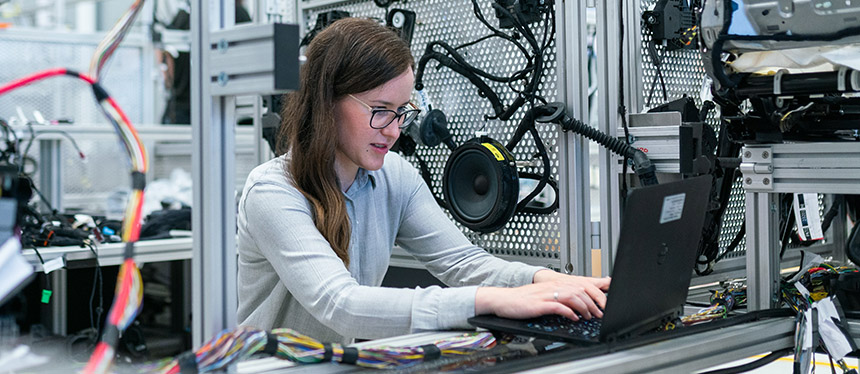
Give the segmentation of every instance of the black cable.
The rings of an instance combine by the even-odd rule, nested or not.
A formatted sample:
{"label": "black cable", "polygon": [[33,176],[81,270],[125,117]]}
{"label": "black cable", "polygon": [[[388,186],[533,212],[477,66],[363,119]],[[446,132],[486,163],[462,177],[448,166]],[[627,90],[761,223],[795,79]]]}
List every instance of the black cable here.
{"label": "black cable", "polygon": [[[89,306],[91,327],[98,333],[98,336],[101,336],[101,316],[103,312],[103,277],[100,264],[98,262],[98,254],[96,248],[90,243],[86,244],[94,255],[97,263],[95,267],[94,274],[93,285],[88,306]],[[93,304],[97,283],[98,285],[99,303],[94,316],[93,309]]]}
{"label": "black cable", "polygon": [[646,102],[646,107],[650,107],[651,100],[658,80],[660,81],[663,95],[664,101],[668,101],[667,91],[662,72],[662,58],[656,48],[656,44],[652,38],[648,44],[648,54],[656,71],[650,87],[648,96]]}
{"label": "black cable", "polygon": [[[553,213],[558,209],[559,203],[559,190],[557,181],[551,178],[547,178],[547,184],[552,188],[555,193],[555,197],[553,203],[545,207],[533,207],[525,205],[522,210],[517,212],[544,215]],[[531,179],[538,180],[546,176],[545,174],[538,174],[526,172],[519,172],[518,175],[520,179]]]}
{"label": "black cable", "polygon": [[473,8],[473,12],[477,19],[489,29],[496,35],[514,44],[518,48],[526,55],[528,56],[528,52],[525,47],[514,38],[491,25],[486,19],[483,14],[476,0],[472,0]]}
{"label": "black cable", "polygon": [[534,121],[531,121],[531,125],[528,132],[531,133],[536,147],[541,157],[543,165],[543,173],[536,188],[532,191],[522,200],[517,205],[517,212],[526,212],[526,205],[533,200],[533,198],[543,191],[543,188],[547,185],[551,171],[550,166],[550,161],[545,147],[534,125]]}
{"label": "black cable", "polygon": [[[13,145],[11,150],[8,148],[4,151],[2,156],[0,156],[0,160],[4,160],[11,161],[10,156],[14,156],[14,161],[12,162],[17,162],[20,158],[19,139],[15,131],[11,127],[4,119],[0,118],[0,127],[2,127],[4,133],[4,137],[7,143]],[[7,153],[11,151],[11,154]]]}
{"label": "black cable", "polygon": [[[553,42],[553,38],[548,37],[555,34],[556,30],[555,19],[555,13],[550,9],[546,14],[544,18],[544,31],[539,49],[537,49],[534,59],[536,61],[541,61],[541,67],[547,50]],[[508,82],[508,87],[513,91],[528,99],[532,107],[535,105],[533,101],[537,100],[544,104],[548,104],[547,100],[537,93],[538,91],[539,83],[542,79],[545,72],[541,69],[537,72],[536,81],[538,83],[534,85],[530,91],[526,90],[520,91],[516,89],[512,86],[512,82]],[[524,75],[530,71],[530,66],[513,75],[521,73]],[[521,11],[517,10],[518,16],[523,23]],[[533,36],[528,28],[528,32]]]}
{"label": "black cable", "polygon": [[[630,144],[629,128],[626,119],[627,111],[625,102],[624,81],[624,48],[623,50],[625,29],[624,26],[624,1],[620,0],[618,5],[620,9],[618,18],[619,32],[618,54],[620,59],[618,61],[619,73],[618,77],[619,81],[619,102],[617,111],[621,118],[622,127],[624,131],[624,142],[629,148]],[[622,156],[622,166],[620,199],[620,210],[625,206],[628,188],[627,179],[627,170],[629,158],[626,154]]]}
{"label": "black cable", "polygon": [[731,243],[727,246],[725,251],[714,260],[714,264],[720,261],[735,250],[745,235],[745,225],[746,221],[744,219],[738,232],[733,239]]}
{"label": "black cable", "polygon": [[427,50],[431,50],[435,46],[439,46],[446,50],[447,53],[456,61],[464,67],[469,70],[482,77],[498,82],[508,82],[512,77],[502,77],[491,74],[468,63],[465,59],[456,49],[445,42],[440,40],[436,40],[427,44]]}
{"label": "black cable", "polygon": [[23,153],[25,155],[29,154],[29,151],[32,144],[36,137],[43,136],[41,135],[52,133],[60,134],[69,140],[78,153],[82,160],[86,157],[83,152],[73,137],[67,132],[63,130],[52,129],[50,130],[42,130],[37,134],[33,135]]}
{"label": "black cable", "polygon": [[447,209],[448,206],[444,199],[440,197],[434,192],[433,188],[432,179],[432,175],[428,166],[426,162],[422,159],[418,153],[415,153],[414,155],[418,161],[420,171],[422,178],[430,191],[436,202],[441,208]]}
{"label": "black cable", "polygon": [[[493,119],[508,120],[527,101],[532,103],[537,99],[536,94],[543,73],[543,52],[549,45],[539,45],[531,29],[525,26],[521,12],[517,11],[516,15],[497,4],[493,3],[493,7],[501,13],[511,18],[516,28],[528,42],[534,53],[531,55],[526,48],[512,37],[492,26],[484,17],[476,0],[472,0],[475,17],[496,35],[516,45],[526,57],[528,63],[526,68],[515,73],[510,77],[503,79],[469,65],[456,49],[442,42],[432,42],[426,47],[424,55],[420,58],[415,75],[415,87],[419,90],[424,89],[423,76],[426,65],[430,60],[436,60],[441,65],[449,68],[468,79],[472,84],[478,87],[479,94],[489,100],[494,112],[494,116],[486,116],[487,119]],[[514,101],[508,106],[503,105],[498,95],[482,80],[481,76],[493,80],[507,82],[510,87],[511,81],[528,79],[524,91],[515,91],[519,94]],[[451,56],[432,50],[437,45],[443,47]],[[525,75],[531,71],[530,78]],[[552,27],[553,33],[555,28],[553,23]]]}
{"label": "black cable", "polygon": [[40,198],[46,205],[49,211],[53,212],[54,215],[56,211],[53,207],[51,203],[42,193],[36,186],[32,179],[29,175],[23,173],[18,175],[28,180],[30,184],[30,187],[37,193]]}
{"label": "black cable", "polygon": [[479,43],[494,37],[499,37],[498,35],[494,34],[491,34],[484,36],[473,41],[462,44],[455,47],[453,49],[457,50],[471,46]]}
{"label": "black cable", "polygon": [[720,369],[698,373],[701,374],[731,374],[747,372],[764,366],[788,354],[792,353],[793,347],[785,348],[781,350],[771,352],[771,353],[755,361],[742,365],[734,367]]}
{"label": "black cable", "polygon": [[[515,14],[511,14],[509,10],[494,1],[491,6],[504,16],[513,19],[515,28],[522,33],[534,51],[534,55],[527,66],[527,69],[533,65],[535,70],[532,76],[532,80],[528,83],[524,92],[529,93],[525,95],[521,94],[518,98],[527,97],[532,107],[534,106],[538,84],[543,75],[543,51],[544,45],[539,44],[534,34],[526,22],[522,13],[518,7],[515,7]],[[543,100],[544,104],[547,101]]]}
{"label": "black cable", "polygon": [[477,74],[465,67],[459,64],[453,59],[444,54],[438,52],[432,51],[432,48],[428,48],[420,59],[415,74],[415,87],[418,91],[423,89],[423,76],[426,65],[431,59],[436,61],[468,79],[474,85],[478,88],[480,94],[490,101],[493,111],[498,115],[506,111],[498,96]]}
{"label": "black cable", "polygon": [[37,136],[34,130],[32,125],[32,121],[29,121],[25,123],[25,125],[30,133],[30,137],[27,144],[22,153],[22,155],[26,155],[32,145],[32,144],[36,137]]}

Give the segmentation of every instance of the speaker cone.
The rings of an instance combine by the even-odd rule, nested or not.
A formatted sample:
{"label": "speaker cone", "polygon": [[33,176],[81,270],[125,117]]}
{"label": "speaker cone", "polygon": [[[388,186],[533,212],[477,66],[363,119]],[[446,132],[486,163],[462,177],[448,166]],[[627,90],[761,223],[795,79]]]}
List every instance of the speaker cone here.
{"label": "speaker cone", "polygon": [[446,164],[443,180],[443,193],[455,220],[473,230],[480,232],[494,232],[503,227],[515,212],[519,190],[518,178],[513,156],[499,143],[487,137],[483,137],[470,140],[453,151]]}

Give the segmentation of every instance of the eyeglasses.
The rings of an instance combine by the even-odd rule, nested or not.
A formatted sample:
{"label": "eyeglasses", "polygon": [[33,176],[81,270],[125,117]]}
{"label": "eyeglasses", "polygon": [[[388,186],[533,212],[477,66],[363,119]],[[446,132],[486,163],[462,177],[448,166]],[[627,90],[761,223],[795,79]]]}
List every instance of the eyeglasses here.
{"label": "eyeglasses", "polygon": [[383,129],[395,121],[399,121],[398,127],[402,130],[408,127],[416,118],[420,112],[420,109],[414,104],[410,102],[400,108],[396,111],[385,109],[375,109],[366,103],[357,98],[351,94],[348,94],[348,96],[360,103],[371,112],[370,127],[376,129]]}

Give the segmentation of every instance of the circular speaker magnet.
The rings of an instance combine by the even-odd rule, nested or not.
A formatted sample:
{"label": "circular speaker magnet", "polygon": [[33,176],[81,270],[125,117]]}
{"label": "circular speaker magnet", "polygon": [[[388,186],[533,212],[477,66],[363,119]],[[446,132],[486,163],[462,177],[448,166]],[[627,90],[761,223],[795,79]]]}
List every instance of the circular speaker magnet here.
{"label": "circular speaker magnet", "polygon": [[484,233],[497,231],[503,227],[515,213],[519,191],[518,175],[513,157],[507,149],[499,143],[487,137],[482,137],[470,140],[453,151],[446,164],[443,179],[443,193],[455,220],[473,230]]}

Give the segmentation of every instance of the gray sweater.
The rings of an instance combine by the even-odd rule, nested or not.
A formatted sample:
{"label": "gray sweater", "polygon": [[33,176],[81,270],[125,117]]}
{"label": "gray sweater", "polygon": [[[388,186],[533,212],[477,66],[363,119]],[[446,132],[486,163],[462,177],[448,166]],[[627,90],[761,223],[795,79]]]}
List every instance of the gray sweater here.
{"label": "gray sweater", "polygon": [[[249,175],[239,204],[238,221],[238,319],[240,324],[265,329],[288,327],[322,341],[347,343],[356,338],[379,338],[422,331],[470,327],[465,319],[473,316],[477,285],[511,287],[532,283],[534,272],[542,268],[502,260],[471,244],[439,207],[415,168],[395,153],[389,153],[379,171],[360,170],[355,181],[344,194],[352,230],[349,249],[350,264],[348,270],[313,224],[310,202],[293,186],[284,171],[285,156],[273,159],[255,168]],[[392,248],[395,242],[411,254],[450,288],[433,287],[409,289],[379,287],[388,268]]]}

